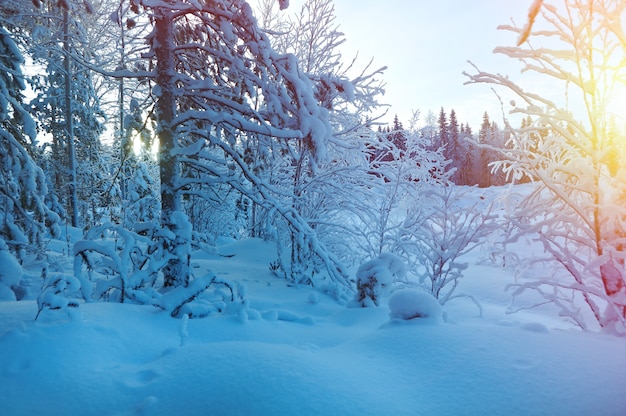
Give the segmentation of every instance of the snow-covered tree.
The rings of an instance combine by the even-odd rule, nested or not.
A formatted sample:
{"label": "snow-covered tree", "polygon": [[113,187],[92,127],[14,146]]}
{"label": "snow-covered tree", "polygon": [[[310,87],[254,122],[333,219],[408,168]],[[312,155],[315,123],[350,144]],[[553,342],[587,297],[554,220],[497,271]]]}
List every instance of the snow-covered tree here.
{"label": "snow-covered tree", "polygon": [[[266,160],[266,173],[284,194],[292,195],[294,208],[309,221],[321,241],[337,255],[345,256],[346,231],[345,222],[339,211],[353,202],[356,195],[364,192],[372,178],[367,175],[367,151],[363,138],[369,134],[361,115],[375,109],[378,105],[376,101],[382,86],[377,78],[384,68],[371,71],[368,64],[362,71],[355,74],[355,63],[345,66],[339,47],[347,40],[337,24],[332,0],[308,0],[292,15],[286,18],[276,13],[271,3],[264,2],[263,15],[264,28],[269,32],[279,51],[285,53],[292,53],[297,57],[302,71],[312,83],[318,103],[328,111],[332,133],[326,151],[328,155],[327,161],[317,165],[313,172],[306,153],[294,147],[288,151],[272,152]],[[289,263],[279,264],[287,276],[297,281],[311,279],[312,275],[318,272],[314,254],[291,232],[281,232],[280,221],[277,228],[279,239],[288,233],[286,244],[291,252]]]}
{"label": "snow-covered tree", "polygon": [[[132,10],[133,6],[126,0],[109,0],[95,4],[93,15],[86,32],[88,43],[99,52],[94,57],[92,65],[98,69],[94,73],[94,87],[100,99],[100,106],[107,119],[108,131],[113,134],[113,145],[115,152],[111,153],[110,166],[115,168],[112,173],[114,181],[109,188],[114,194],[123,200],[123,204],[131,204],[136,202],[128,198],[129,179],[136,174],[137,163],[151,164],[150,159],[154,160],[152,153],[155,138],[154,129],[154,98],[150,93],[151,83],[148,77],[113,77],[108,74],[116,71],[145,72],[147,68],[146,60],[141,55],[149,51],[144,37],[151,31],[148,19],[137,18],[137,14]],[[158,192],[158,184],[155,184],[154,192]],[[109,198],[114,195],[104,195]],[[118,195],[114,193],[119,190]]]}
{"label": "snow-covered tree", "polygon": [[356,198],[354,212],[359,231],[355,242],[365,257],[373,258],[384,252],[397,254],[398,244],[397,239],[408,210],[422,193],[432,185],[439,186],[448,185],[450,173],[446,171],[447,164],[441,152],[429,150],[430,142],[419,135],[416,122],[412,122],[412,128],[394,134],[402,133],[404,149],[397,148],[392,140],[387,140],[386,133],[369,144],[372,157],[370,161],[370,174],[378,180],[369,184],[368,193],[362,198]]}
{"label": "snow-covered tree", "polygon": [[23,105],[25,82],[21,69],[24,60],[9,32],[0,26],[0,207],[0,238],[18,258],[23,259],[28,247],[37,249],[41,247],[48,227],[53,227],[59,218],[46,207],[43,200],[47,192],[45,178],[41,169],[36,166],[28,149],[32,149],[35,145],[36,132],[35,123]]}
{"label": "snow-covered tree", "polygon": [[476,151],[477,157],[477,162],[475,166],[475,173],[476,183],[481,187],[487,187],[491,185],[491,177],[489,164],[492,162],[489,158],[489,146],[493,143],[494,133],[488,113],[485,111],[478,135],[477,143],[479,144]]}
{"label": "snow-covered tree", "polygon": [[449,121],[447,130],[448,140],[444,152],[444,157],[452,162],[450,163],[449,168],[454,170],[451,177],[451,181],[454,183],[459,184],[459,175],[461,170],[462,154],[460,151],[459,134],[460,134],[458,121],[457,119],[456,112],[452,109],[449,116]]}
{"label": "snow-covered tree", "polygon": [[451,299],[465,296],[473,299],[471,295],[455,293],[457,287],[468,264],[459,260],[462,256],[478,247],[496,228],[495,216],[491,212],[491,205],[478,203],[468,204],[467,191],[462,188],[451,186],[434,186],[421,193],[420,204],[410,210],[399,230],[394,251],[403,258],[412,274],[418,277],[421,285],[443,305]]}
{"label": "snow-covered tree", "polygon": [[420,137],[424,138],[428,144],[428,149],[435,151],[440,149],[440,144],[438,139],[437,124],[437,118],[433,111],[429,110],[424,119],[424,125],[420,129]]}
{"label": "snow-covered tree", "polygon": [[126,228],[137,231],[142,229],[147,223],[153,226],[159,222],[160,203],[158,196],[154,191],[158,188],[155,184],[155,179],[150,171],[149,164],[142,162],[137,162],[133,169],[133,176],[128,179],[127,190],[124,213],[124,224]]}
{"label": "snow-covered tree", "polygon": [[461,128],[459,134],[459,144],[460,150],[459,152],[460,156],[459,160],[458,185],[467,185],[472,186],[478,183],[474,180],[475,160],[476,161],[474,139],[471,128],[467,122],[465,125],[461,124]]}
{"label": "snow-covered tree", "polygon": [[100,109],[91,71],[79,62],[89,60],[93,55],[95,48],[88,47],[85,27],[81,22],[87,20],[92,9],[89,2],[64,1],[57,4],[46,4],[31,18],[41,23],[32,27],[31,41],[25,46],[36,64],[46,69],[44,73],[39,73],[32,77],[36,97],[31,104],[35,109],[40,128],[52,137],[51,148],[47,155],[47,170],[54,193],[64,204],[70,223],[75,226],[94,223],[99,215],[97,211],[101,204],[103,164],[99,139],[103,129],[104,115]]}
{"label": "snow-covered tree", "polygon": [[325,159],[327,143],[331,132],[328,122],[328,110],[320,105],[312,81],[301,73],[295,55],[276,53],[271,47],[267,36],[258,28],[249,5],[243,1],[220,1],[208,3],[181,0],[168,3],[133,2],[136,11],[145,10],[154,25],[150,40],[155,71],[144,74],[155,82],[156,111],[161,189],[161,241],[165,251],[178,253],[163,270],[166,286],[186,285],[189,279],[187,242],[175,236],[182,225],[172,222],[182,210],[181,196],[188,194],[204,195],[207,187],[217,184],[227,184],[259,205],[272,210],[285,221],[305,246],[319,258],[332,280],[347,286],[347,278],[339,272],[340,267],[315,236],[311,226],[298,210],[277,198],[278,192],[248,164],[241,145],[254,136],[268,137],[278,151],[294,153],[304,166],[316,167]]}
{"label": "snow-covered tree", "polygon": [[614,162],[625,156],[621,138],[610,132],[612,100],[624,94],[624,80],[626,69],[623,64],[626,55],[625,36],[621,23],[626,12],[626,3],[612,0],[584,1],[565,0],[553,3],[536,1],[531,9],[531,21],[523,28],[507,25],[499,28],[519,34],[521,43],[517,46],[498,47],[495,51],[522,62],[524,72],[548,79],[555,97],[544,91],[531,93],[507,76],[479,71],[468,75],[470,83],[485,83],[501,87],[515,98],[510,100],[511,114],[518,114],[532,122],[519,129],[513,129],[505,118],[511,133],[508,149],[500,149],[502,162],[495,165],[511,177],[518,179],[526,175],[535,181],[537,188],[510,216],[521,233],[533,235],[544,247],[547,256],[531,260],[536,263],[554,265],[553,273],[542,272],[540,277],[521,279],[517,285],[516,295],[528,290],[535,291],[560,308],[560,314],[587,330],[594,322],[609,333],[626,334],[626,273],[624,268],[626,227],[624,205],[624,169]]}

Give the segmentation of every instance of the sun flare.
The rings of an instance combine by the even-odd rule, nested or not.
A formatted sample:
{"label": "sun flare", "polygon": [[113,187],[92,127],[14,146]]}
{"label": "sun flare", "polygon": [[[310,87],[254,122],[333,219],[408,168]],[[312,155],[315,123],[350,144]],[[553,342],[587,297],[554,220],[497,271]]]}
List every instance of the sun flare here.
{"label": "sun flare", "polygon": [[626,84],[616,91],[608,101],[607,104],[606,111],[609,117],[615,118],[617,122],[623,126],[626,122]]}

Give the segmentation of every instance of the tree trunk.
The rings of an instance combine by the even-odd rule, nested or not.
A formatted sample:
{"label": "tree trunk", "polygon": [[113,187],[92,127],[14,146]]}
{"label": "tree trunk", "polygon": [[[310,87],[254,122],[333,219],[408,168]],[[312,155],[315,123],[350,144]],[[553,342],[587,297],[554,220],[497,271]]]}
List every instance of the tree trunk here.
{"label": "tree trunk", "polygon": [[76,159],[74,141],[72,113],[71,82],[70,50],[69,45],[69,12],[67,8],[63,8],[63,38],[64,64],[65,104],[65,119],[68,157],[69,171],[69,181],[70,213],[71,223],[73,227],[78,227],[78,206],[77,189],[76,166]]}
{"label": "tree trunk", "polygon": [[157,61],[156,66],[156,82],[158,86],[156,111],[158,123],[157,131],[159,142],[159,169],[161,185],[161,201],[162,207],[160,220],[162,231],[160,238],[166,256],[171,256],[163,270],[164,287],[186,286],[189,279],[189,252],[186,248],[189,244],[187,236],[181,233],[180,214],[180,197],[177,187],[179,176],[178,158],[174,153],[177,138],[175,129],[172,124],[176,110],[175,87],[175,71],[173,46],[174,38],[174,28],[172,12],[164,8],[155,8],[155,30],[154,49]]}

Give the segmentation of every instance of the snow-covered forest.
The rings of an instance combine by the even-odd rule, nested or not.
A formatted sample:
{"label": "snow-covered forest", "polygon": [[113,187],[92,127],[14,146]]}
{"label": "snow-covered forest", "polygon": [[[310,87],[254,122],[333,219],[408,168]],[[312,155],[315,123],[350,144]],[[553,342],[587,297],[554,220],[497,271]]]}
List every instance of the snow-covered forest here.
{"label": "snow-covered forest", "polygon": [[385,67],[340,52],[348,37],[335,17],[333,0],[306,0],[302,7],[289,7],[289,0],[103,0],[0,0],[0,413],[10,415],[45,414],[360,414],[393,415],[472,414],[621,415],[626,414],[626,167],[626,119],[623,106],[626,89],[626,2],[619,0],[528,0],[529,13],[499,27],[516,35],[518,44],[500,45],[493,51],[518,62],[522,77],[513,77],[470,60],[464,69],[467,83],[493,89],[502,114],[484,114],[483,120],[459,120],[453,108],[415,110],[412,119],[386,122]]}

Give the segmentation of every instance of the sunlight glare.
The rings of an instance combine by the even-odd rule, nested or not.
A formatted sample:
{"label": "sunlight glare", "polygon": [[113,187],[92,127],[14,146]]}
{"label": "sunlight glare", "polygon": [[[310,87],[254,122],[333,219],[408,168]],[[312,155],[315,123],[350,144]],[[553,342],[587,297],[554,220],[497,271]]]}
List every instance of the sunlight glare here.
{"label": "sunlight glare", "polygon": [[615,90],[615,92],[612,96],[608,101],[606,109],[607,115],[615,118],[618,123],[623,125],[626,121],[626,85],[620,85],[621,88]]}

